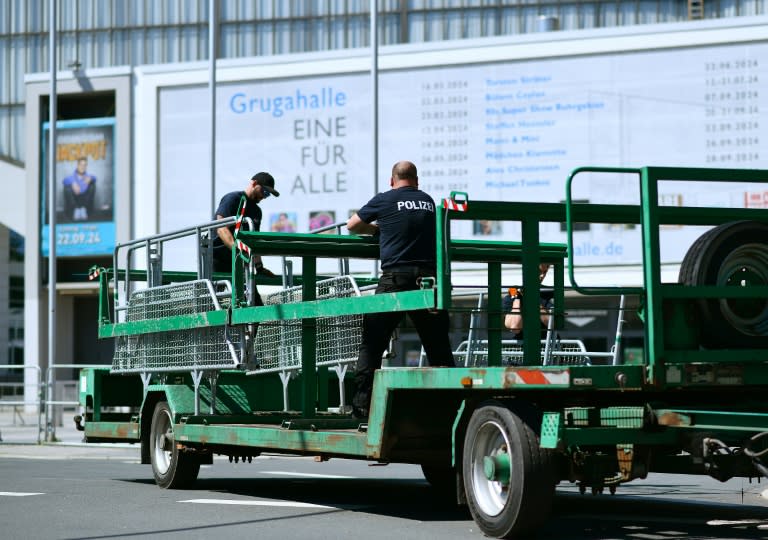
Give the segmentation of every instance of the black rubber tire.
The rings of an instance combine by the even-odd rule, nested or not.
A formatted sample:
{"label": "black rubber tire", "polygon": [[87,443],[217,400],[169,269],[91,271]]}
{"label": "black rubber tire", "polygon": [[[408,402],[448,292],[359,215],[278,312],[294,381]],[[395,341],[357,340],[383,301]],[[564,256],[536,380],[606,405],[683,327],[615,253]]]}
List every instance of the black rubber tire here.
{"label": "black rubber tire", "polygon": [[[685,285],[716,285],[745,286],[768,285],[768,224],[754,221],[739,221],[724,224],[711,229],[698,238],[688,250],[680,267],[679,282]],[[746,299],[703,299],[696,302],[696,322],[699,328],[701,346],[708,348],[749,348],[764,347],[768,342],[768,297]]]}
{"label": "black rubber tire", "polygon": [[[550,513],[555,491],[555,472],[551,451],[540,448],[534,418],[523,409],[511,410],[499,402],[488,401],[474,411],[468,424],[464,441],[462,465],[465,491],[468,505],[475,522],[484,534],[498,538],[509,538],[530,533],[545,522]],[[485,456],[497,456],[505,453],[509,456],[510,472],[508,484],[498,480],[489,480],[485,475],[483,464]]]}
{"label": "black rubber tire", "polygon": [[159,487],[170,489],[183,489],[192,486],[197,478],[200,467],[200,462],[195,455],[181,451],[175,443],[175,438],[173,432],[173,416],[167,402],[161,401],[156,404],[152,417],[149,442],[151,463],[155,480]]}

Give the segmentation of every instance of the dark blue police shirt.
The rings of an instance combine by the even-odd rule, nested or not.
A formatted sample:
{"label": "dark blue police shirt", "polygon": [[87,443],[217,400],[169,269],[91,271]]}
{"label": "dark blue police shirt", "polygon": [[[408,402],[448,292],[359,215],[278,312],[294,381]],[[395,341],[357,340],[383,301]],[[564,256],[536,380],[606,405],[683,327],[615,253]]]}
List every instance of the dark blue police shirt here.
{"label": "dark blue police shirt", "polygon": [[[224,217],[234,216],[237,212],[241,198],[246,195],[244,191],[236,191],[228,193],[222,197],[214,215],[214,221],[217,215]],[[262,219],[262,211],[256,201],[248,200],[246,204],[245,212],[245,216],[253,220],[254,230],[259,231]],[[214,248],[219,247],[223,247],[223,243],[217,234],[214,239]],[[234,235],[234,224],[227,227]],[[246,224],[243,224],[244,230],[249,230]]]}
{"label": "dark blue police shirt", "polygon": [[417,266],[434,269],[436,262],[436,238],[435,203],[431,197],[415,187],[408,186],[391,190],[378,194],[357,212],[361,220],[367,223],[377,221],[380,233],[380,251],[381,267],[383,271],[395,269],[399,266]]}

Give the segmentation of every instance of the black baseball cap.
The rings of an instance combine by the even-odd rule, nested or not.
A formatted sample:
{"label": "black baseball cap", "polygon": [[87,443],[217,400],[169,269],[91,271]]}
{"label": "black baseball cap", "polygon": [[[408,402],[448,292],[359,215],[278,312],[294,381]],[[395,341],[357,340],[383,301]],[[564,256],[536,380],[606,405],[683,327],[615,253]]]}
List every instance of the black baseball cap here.
{"label": "black baseball cap", "polygon": [[264,172],[258,172],[252,176],[251,180],[256,181],[265,190],[272,195],[276,196],[280,196],[279,192],[274,189],[275,181],[271,174]]}

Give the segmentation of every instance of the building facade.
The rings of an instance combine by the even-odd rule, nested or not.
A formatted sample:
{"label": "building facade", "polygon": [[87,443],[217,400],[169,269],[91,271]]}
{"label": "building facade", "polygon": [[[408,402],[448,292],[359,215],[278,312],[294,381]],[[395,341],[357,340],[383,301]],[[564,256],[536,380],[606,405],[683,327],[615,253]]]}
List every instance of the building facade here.
{"label": "building facade", "polygon": [[[764,0],[377,0],[380,45],[391,45],[519,35],[543,31],[565,31],[762,15],[768,13]],[[116,0],[58,0],[58,47],[57,62],[60,69],[88,69],[201,61],[208,58],[209,4],[206,0],[120,2]],[[218,0],[218,58],[227,59],[369,47],[370,38],[370,0]],[[0,73],[9,74],[0,80],[0,157],[22,165],[29,159],[24,150],[25,100],[24,74],[49,71],[48,33],[50,0],[8,0],[0,5]]]}
{"label": "building facade", "polygon": [[[187,216],[170,216],[167,189],[183,179],[157,149],[175,138],[152,115],[174,121],[173,98],[180,96],[194,105],[198,96],[185,94],[185,86],[204,92],[209,44],[209,4],[200,0],[137,2],[63,0],[58,3],[58,121],[68,136],[101,137],[104,130],[121,145],[98,176],[110,193],[97,210],[102,216],[96,225],[72,221],[67,238],[83,238],[91,232],[111,236],[112,243],[190,222]],[[649,33],[663,31],[667,23],[677,34],[717,21],[766,15],[765,3],[758,0],[656,1],[438,0],[381,0],[377,2],[379,42],[398,66],[408,65],[406,58],[419,58],[414,65],[427,71],[431,61],[419,51],[442,50],[439,62],[451,64],[450,56],[469,58],[463,47],[502,59],[503,54],[531,54],[511,52],[514,47],[538,48],[549,58],[556,57],[565,45],[597,35],[617,40],[620,32],[610,36],[598,32],[626,27],[649,28],[640,40],[650,42]],[[46,356],[46,244],[44,219],[45,138],[48,109],[48,26],[50,2],[12,0],[0,6],[0,69],[11,76],[0,79],[0,159],[11,171],[26,183],[27,200],[23,225],[10,227],[26,236],[24,283],[25,317],[26,334],[8,309],[8,364],[19,360],[18,343],[23,334],[27,364],[41,363]],[[220,103],[237,94],[236,87],[264,77],[277,81],[287,77],[284,63],[298,64],[293,76],[322,78],[324,70],[340,77],[353,77],[352,87],[363,88],[362,76],[369,69],[370,3],[364,0],[245,1],[218,1],[218,55],[221,73]],[[58,349],[56,363],[96,363],[108,360],[110,351],[95,343],[96,303],[93,286],[83,280],[83,269],[94,263],[109,265],[109,248],[63,252],[58,267]],[[18,263],[8,265],[8,283],[19,290]],[[79,154],[72,153],[62,164],[62,171],[72,169]],[[11,233],[0,247],[10,253]],[[312,192],[312,183],[301,177],[305,191]],[[223,175],[233,174],[232,164],[222,170]],[[0,301],[10,306],[14,300],[0,297]],[[95,163],[105,155],[91,154]],[[187,174],[201,170],[198,163]]]}

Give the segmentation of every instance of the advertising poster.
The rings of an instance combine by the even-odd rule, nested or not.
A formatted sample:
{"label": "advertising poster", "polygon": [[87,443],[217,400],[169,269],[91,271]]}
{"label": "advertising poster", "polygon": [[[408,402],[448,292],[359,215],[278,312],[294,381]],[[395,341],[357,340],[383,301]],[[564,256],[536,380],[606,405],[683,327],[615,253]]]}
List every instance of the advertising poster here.
{"label": "advertising poster", "polygon": [[[612,52],[564,58],[501,61],[478,64],[395,69],[380,73],[378,178],[371,178],[372,148],[369,76],[365,73],[313,76],[222,84],[218,87],[216,199],[231,190],[243,189],[252,174],[263,169],[272,173],[281,196],[262,202],[266,223],[281,221],[281,214],[292,212],[297,233],[345,219],[378,191],[389,190],[389,170],[397,160],[411,160],[418,166],[420,187],[437,201],[455,191],[468,192],[469,200],[563,202],[566,181],[573,168],[584,166],[613,167],[673,166],[688,167],[767,168],[768,158],[764,145],[768,123],[768,95],[759,84],[768,77],[768,43],[754,43],[631,52]],[[211,180],[205,176],[208,141],[198,128],[208,121],[206,88],[177,87],[160,90],[161,230],[171,230],[210,217],[206,196],[180,207],[174,199],[194,182],[207,195]],[[577,265],[637,264],[642,258],[640,229],[633,224],[598,224],[576,226],[573,249]],[[662,182],[659,186],[659,205],[763,207],[768,205],[765,186],[721,182]],[[572,199],[591,203],[639,205],[639,177],[628,174],[583,174],[574,183]],[[456,222],[451,230],[454,238],[521,239],[520,223],[513,220],[494,222]],[[703,232],[700,227],[667,227],[662,230],[661,257],[665,263],[679,263],[688,246]],[[566,234],[561,223],[545,223],[539,231],[543,242],[564,242]]]}
{"label": "advertising poster", "polygon": [[[57,257],[71,257],[97,255],[111,255],[115,244],[114,199],[114,118],[96,118],[79,120],[59,121],[57,125],[55,167],[54,176],[56,184],[56,227],[55,236]],[[43,155],[41,187],[41,249],[43,257],[48,255],[50,238],[49,215],[48,157],[50,125],[46,122],[43,126]]]}

